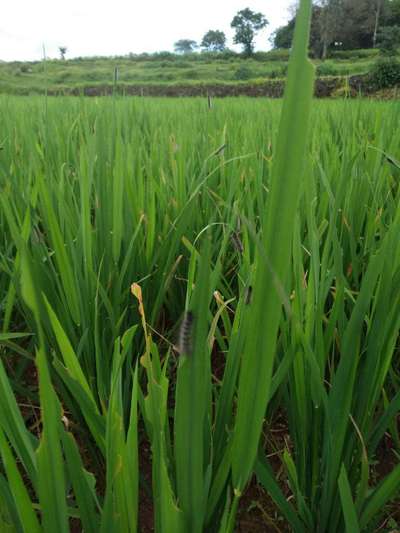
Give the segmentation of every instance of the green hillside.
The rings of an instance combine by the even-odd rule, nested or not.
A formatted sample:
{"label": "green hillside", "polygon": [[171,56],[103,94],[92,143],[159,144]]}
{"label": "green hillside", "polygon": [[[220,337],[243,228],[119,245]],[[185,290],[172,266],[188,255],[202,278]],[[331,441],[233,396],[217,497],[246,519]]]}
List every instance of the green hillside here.
{"label": "green hillside", "polygon": [[[52,92],[68,92],[73,89],[108,85],[112,86],[116,82],[121,85],[138,85],[149,86],[153,85],[208,84],[221,84],[256,83],[262,81],[285,78],[289,54],[287,50],[274,50],[270,52],[258,52],[251,58],[244,58],[240,55],[230,52],[216,54],[210,53],[179,55],[169,53],[147,54],[110,58],[101,57],[89,58],[79,58],[68,60],[50,60],[38,62],[0,62],[0,92],[12,94],[42,93],[46,87]],[[369,73],[377,55],[377,50],[356,50],[348,52],[337,53],[330,59],[325,61],[315,60],[318,77],[347,76]]]}

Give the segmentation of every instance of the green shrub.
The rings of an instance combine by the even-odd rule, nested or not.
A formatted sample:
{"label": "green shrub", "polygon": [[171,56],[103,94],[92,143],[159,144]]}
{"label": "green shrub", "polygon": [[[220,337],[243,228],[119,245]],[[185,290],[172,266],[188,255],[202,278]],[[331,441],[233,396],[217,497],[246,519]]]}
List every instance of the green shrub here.
{"label": "green shrub", "polygon": [[59,72],[55,80],[57,84],[58,83],[63,83],[68,79],[71,77],[71,73],[66,71],[63,71]]}
{"label": "green shrub", "polygon": [[287,65],[285,65],[277,69],[275,69],[267,73],[267,77],[273,79],[278,78],[282,78],[286,77],[288,69]]}
{"label": "green shrub", "polygon": [[154,70],[152,69],[159,68],[165,66],[170,66],[169,64],[165,62],[153,61],[148,61],[150,62],[146,62],[142,63],[141,68],[145,69],[149,69]]}
{"label": "green shrub", "polygon": [[174,67],[179,68],[189,68],[191,67],[191,63],[188,61],[181,60],[174,62]]}
{"label": "green shrub", "polygon": [[[87,80],[94,81],[99,81],[104,79],[104,75],[103,71],[99,70],[89,70],[85,73],[85,77]],[[111,78],[111,73],[110,76]]]}
{"label": "green shrub", "polygon": [[259,51],[253,54],[255,55],[252,56],[255,61],[264,62],[269,60],[269,53],[267,52]]}
{"label": "green shrub", "polygon": [[323,77],[326,76],[335,76],[339,74],[337,69],[330,63],[326,62],[319,65],[318,64],[317,71],[317,76]]}
{"label": "green shrub", "polygon": [[374,66],[371,73],[371,81],[376,88],[379,89],[390,88],[395,86],[400,85],[400,61],[392,57],[388,58],[382,58],[377,61]]}
{"label": "green shrub", "polygon": [[148,81],[172,81],[176,79],[176,77],[174,74],[168,73],[157,73],[148,78]]}
{"label": "green shrub", "polygon": [[230,49],[226,49],[222,52],[219,52],[218,54],[218,58],[224,60],[236,60],[238,56],[238,54],[234,51]]}
{"label": "green shrub", "polygon": [[238,69],[235,71],[234,75],[234,79],[237,80],[248,80],[255,76],[254,75],[253,71],[246,65],[240,65]]}
{"label": "green shrub", "polygon": [[29,66],[30,65],[24,64],[22,64],[20,68],[20,72],[23,73],[28,73],[32,72],[32,71]]}
{"label": "green shrub", "polygon": [[195,69],[190,69],[185,72],[182,72],[181,77],[184,79],[190,79],[195,80],[199,78],[199,71]]}
{"label": "green shrub", "polygon": [[153,55],[158,59],[160,59],[164,61],[172,61],[176,58],[174,53],[167,51],[160,51],[162,52],[157,52]]}
{"label": "green shrub", "polygon": [[387,56],[393,56],[397,54],[397,50],[400,45],[400,24],[395,26],[389,26],[381,28],[378,34],[378,44],[381,54]]}
{"label": "green shrub", "polygon": [[268,61],[288,61],[290,53],[291,52],[287,49],[275,49],[268,52],[267,51],[266,57]]}

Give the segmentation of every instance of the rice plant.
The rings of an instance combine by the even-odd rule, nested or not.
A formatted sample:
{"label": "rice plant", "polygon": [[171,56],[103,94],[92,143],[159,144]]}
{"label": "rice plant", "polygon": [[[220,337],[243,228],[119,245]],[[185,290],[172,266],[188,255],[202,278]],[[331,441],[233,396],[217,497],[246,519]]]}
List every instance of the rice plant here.
{"label": "rice plant", "polygon": [[[144,99],[25,98],[1,97],[2,135],[0,139],[0,321],[0,530],[13,532],[114,531],[123,533],[146,530],[144,500],[150,501],[151,527],[160,532],[233,532],[239,526],[244,497],[257,482],[269,496],[286,527],[296,532],[377,531],[393,513],[400,493],[399,432],[400,382],[399,356],[400,302],[400,155],[396,132],[400,117],[400,104],[363,101],[312,102],[313,68],[306,57],[311,2],[303,0],[300,9],[284,102],[241,99],[214,100],[210,110],[207,99],[172,100]],[[276,417],[284,420],[284,444],[271,455]]]}

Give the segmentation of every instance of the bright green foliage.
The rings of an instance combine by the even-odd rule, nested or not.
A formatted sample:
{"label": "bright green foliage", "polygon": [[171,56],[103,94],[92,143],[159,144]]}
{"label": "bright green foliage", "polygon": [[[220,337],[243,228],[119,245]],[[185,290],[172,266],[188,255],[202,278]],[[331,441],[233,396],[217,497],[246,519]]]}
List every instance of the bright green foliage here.
{"label": "bright green foliage", "polygon": [[[254,52],[249,58],[229,50],[184,54],[186,55],[164,53],[131,57],[127,56],[118,58],[88,58],[66,59],[65,61],[51,60],[46,61],[46,75],[49,92],[59,94],[83,94],[85,89],[91,88],[92,94],[104,94],[104,90],[116,89],[121,93],[131,94],[128,87],[135,87],[139,96],[143,87],[144,96],[151,94],[152,87],[170,88],[173,94],[183,94],[195,86],[204,93],[203,84],[209,84],[222,90],[226,87],[234,89],[240,80],[236,75],[237,70],[248,66],[251,75],[248,79],[254,85],[262,84],[277,78],[284,78],[288,63],[289,51],[282,49],[265,52]],[[0,62],[0,94],[44,95],[44,71],[42,63]],[[367,74],[372,68],[377,50],[354,50],[347,52],[335,52],[329,62],[329,74],[321,67],[320,76],[341,76]],[[221,48],[221,39],[217,31],[217,37],[212,36],[205,43],[208,47]],[[322,67],[323,63],[320,59],[314,59],[315,64]],[[115,88],[115,69],[118,69],[118,80]]]}
{"label": "bright green foliage", "polygon": [[288,81],[277,141],[277,147],[273,165],[270,194],[267,202],[262,229],[263,234],[256,257],[254,288],[254,301],[250,306],[246,328],[246,338],[241,369],[238,394],[238,406],[232,464],[234,488],[240,494],[252,473],[267,402],[269,398],[279,324],[282,316],[282,305],[287,302],[287,281],[289,270],[293,230],[302,182],[305,149],[307,141],[314,76],[314,70],[307,57],[311,3],[305,1],[301,3],[294,41],[294,50],[289,67]]}
{"label": "bright green foliage", "polygon": [[268,25],[268,21],[262,13],[254,12],[250,8],[245,8],[236,14],[231,23],[231,27],[235,30],[234,43],[242,45],[244,54],[248,56],[252,54],[254,47],[254,40],[257,33]]}
{"label": "bright green foliage", "polygon": [[201,44],[203,50],[214,52],[222,52],[226,47],[226,37],[223,31],[217,30],[208,30],[203,37]]}
{"label": "bright green foliage", "polygon": [[[91,464],[85,464],[69,430],[57,428],[65,463],[64,495],[73,492],[66,511],[88,523],[108,525],[116,504],[134,529],[134,507],[119,501],[119,493],[129,491],[134,502],[138,478],[132,475],[113,477],[119,458],[135,447],[131,365],[143,351],[143,334],[137,331],[121,367],[121,377],[112,379],[123,351],[122,334],[140,319],[129,288],[132,281],[140,281],[148,323],[174,343],[178,332],[161,331],[156,319],[162,307],[173,325],[180,321],[185,307],[200,317],[196,360],[181,359],[175,397],[173,353],[165,360],[165,345],[154,332],[151,344],[154,377],[142,378],[138,398],[152,450],[155,520],[159,531],[168,517],[175,532],[194,519],[209,526],[233,523],[237,501],[233,498],[231,481],[232,439],[240,357],[245,354],[245,334],[251,310],[255,304],[254,255],[259,250],[257,222],[268,195],[280,104],[241,100],[217,102],[211,114],[203,101],[114,101],[66,101],[48,101],[49,128],[53,128],[47,139],[47,164],[27,131],[25,107],[42,123],[40,101],[2,101],[6,124],[15,124],[14,138],[3,155],[1,180],[3,188],[1,250],[1,282],[5,313],[11,304],[12,322],[23,319],[34,337],[0,336],[4,367],[0,375],[1,427],[11,449],[34,486],[38,487],[37,439],[26,429],[12,390],[22,391],[6,365],[8,353],[19,353],[21,368],[30,365],[39,330],[30,310],[23,304],[19,281],[20,260],[10,261],[18,252],[28,254],[36,292],[44,294],[37,302],[51,377],[69,417],[78,420],[91,443]],[[399,441],[393,421],[400,402],[395,354],[398,328],[399,262],[394,219],[399,201],[399,157],[394,133],[400,116],[395,104],[318,103],[311,113],[313,135],[307,151],[311,159],[304,172],[304,191],[294,225],[292,273],[287,283],[291,287],[290,314],[281,318],[268,398],[273,400],[266,413],[268,421],[279,404],[287,409],[293,448],[283,459],[295,498],[288,503],[264,457],[260,456],[255,463],[257,474],[295,531],[321,530],[320,519],[337,532],[353,510],[340,506],[347,489],[336,482],[344,463],[360,528],[366,528],[398,489],[398,470],[373,492],[370,468],[378,446],[387,431]],[[55,258],[38,178],[42,171],[66,247],[83,324],[75,324]],[[115,256],[113,195],[120,193],[108,182],[116,163],[123,174],[121,252]],[[13,499],[11,470],[0,486],[8,520],[21,520]],[[107,502],[95,488],[93,475],[104,469],[104,460],[109,464]],[[96,154],[88,197],[74,173],[87,172],[91,154]],[[111,127],[123,141],[121,156],[105,143]],[[224,354],[224,372],[214,382],[213,371],[215,350]],[[173,414],[166,401],[172,395],[176,413],[174,433],[167,421]],[[237,251],[230,236],[234,231],[241,237],[243,256]],[[127,472],[136,471],[134,456],[127,454]],[[26,173],[21,174],[17,162],[29,156]],[[203,429],[194,424],[193,413],[204,418]],[[82,220],[89,220],[89,238],[84,236]],[[120,427],[122,411],[125,439],[114,429]],[[76,166],[77,148],[86,165]],[[246,287],[253,285],[250,307]],[[216,288],[225,301],[211,297]],[[20,228],[29,224],[29,239]],[[187,114],[194,118],[189,129]],[[200,293],[191,289],[201,283]]]}
{"label": "bright green foliage", "polygon": [[385,57],[379,59],[375,64],[372,70],[371,75],[371,81],[378,89],[382,89],[394,87],[400,84],[400,61],[395,57]]}
{"label": "bright green foliage", "polygon": [[[274,501],[280,513],[295,533],[373,531],[386,505],[398,495],[400,486],[400,439],[396,419],[400,406],[399,330],[400,322],[400,154],[396,134],[400,118],[398,104],[355,101],[310,103],[312,71],[305,54],[308,3],[304,2],[283,113],[281,102],[242,99],[214,101],[210,110],[205,100],[81,99],[1,98],[0,203],[0,530],[7,532],[63,532],[80,525],[85,532],[140,532],[144,494],[153,501],[155,531],[163,533],[234,532],[241,500],[253,473]],[[287,416],[287,444],[270,464],[273,420],[278,412]],[[179,324],[186,310],[194,314],[184,353],[178,353]],[[387,455],[391,473],[377,478],[382,442],[392,444]]]}

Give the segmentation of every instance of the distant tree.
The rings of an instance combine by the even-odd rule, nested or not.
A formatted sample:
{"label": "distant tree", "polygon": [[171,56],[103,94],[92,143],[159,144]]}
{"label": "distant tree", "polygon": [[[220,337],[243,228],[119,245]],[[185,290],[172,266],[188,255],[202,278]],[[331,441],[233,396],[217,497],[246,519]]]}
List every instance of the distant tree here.
{"label": "distant tree", "polygon": [[374,0],[375,22],[374,26],[373,41],[373,48],[375,48],[377,44],[377,38],[379,30],[384,7],[384,0]]}
{"label": "distant tree", "polygon": [[181,39],[174,43],[174,49],[176,53],[187,54],[193,53],[198,46],[196,42],[196,41],[188,39]]}
{"label": "distant tree", "polygon": [[[362,48],[370,48],[376,46],[380,27],[400,25],[400,0],[314,0],[311,27],[310,49],[315,57],[326,58],[330,50],[337,49],[348,50]],[[278,29],[274,36],[273,41],[275,47],[289,47],[292,40],[295,18],[295,11],[291,10],[291,19],[287,25]]]}
{"label": "distant tree", "polygon": [[226,49],[226,37],[225,33],[219,30],[209,30],[204,36],[201,43],[201,47],[208,51],[220,52]]}
{"label": "distant tree", "polygon": [[400,0],[386,0],[384,5],[383,24],[385,26],[400,26]]}
{"label": "distant tree", "polygon": [[319,0],[318,4],[321,9],[320,10],[318,19],[319,29],[319,34],[321,45],[321,57],[324,61],[327,57],[329,48],[334,41],[343,18],[343,0]]}
{"label": "distant tree", "polygon": [[[320,30],[321,26],[320,21],[321,7],[313,3],[310,37],[310,51],[314,57],[321,57],[322,53],[321,32]],[[272,36],[272,43],[275,48],[284,48],[288,49],[291,48],[293,39],[296,17],[296,11],[291,9],[290,12],[292,17],[286,25],[279,28]]]}
{"label": "distant tree", "polygon": [[381,28],[377,35],[377,45],[383,55],[396,55],[397,51],[400,46],[400,26],[386,26]]}
{"label": "distant tree", "polygon": [[274,48],[278,48],[287,49],[291,48],[294,32],[295,22],[295,18],[292,18],[286,26],[279,27],[272,36],[271,40]]}
{"label": "distant tree", "polygon": [[60,46],[59,48],[60,58],[61,60],[65,60],[65,58],[67,51],[67,47],[63,46]]}
{"label": "distant tree", "polygon": [[239,11],[233,19],[230,26],[235,29],[234,44],[242,44],[245,55],[250,56],[254,50],[254,40],[256,33],[264,28],[268,25],[268,21],[262,13],[253,12],[251,9],[247,8],[246,9]]}
{"label": "distant tree", "polygon": [[338,33],[339,35],[338,39],[343,43],[343,49],[371,48],[374,44],[374,35],[378,30],[382,13],[382,6],[378,9],[377,0],[346,0],[344,3],[343,14]]}
{"label": "distant tree", "polygon": [[[313,9],[311,27],[310,49],[315,57],[325,58],[331,49],[339,49],[346,50],[378,47],[385,53],[392,53],[397,46],[397,27],[400,27],[400,0],[313,0]],[[275,48],[290,48],[293,37],[296,9],[296,4],[290,8],[290,19],[287,25],[280,28],[276,31],[272,39]]]}

